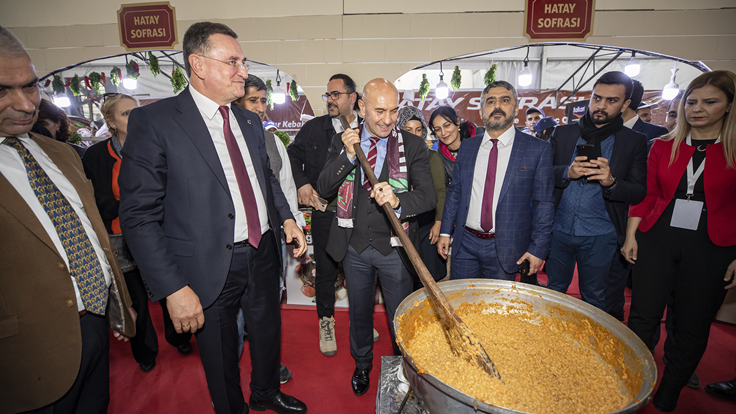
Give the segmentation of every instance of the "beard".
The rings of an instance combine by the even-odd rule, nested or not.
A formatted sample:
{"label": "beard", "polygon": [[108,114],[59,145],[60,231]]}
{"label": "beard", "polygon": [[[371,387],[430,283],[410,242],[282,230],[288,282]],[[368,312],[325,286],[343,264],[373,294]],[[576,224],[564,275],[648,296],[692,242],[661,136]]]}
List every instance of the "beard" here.
{"label": "beard", "polygon": [[[507,115],[506,113],[499,109],[495,109],[488,117],[484,117],[483,120],[487,130],[493,131],[506,130],[512,124],[514,120]],[[499,121],[493,121],[492,119],[495,114],[503,115],[505,117]]]}
{"label": "beard", "polygon": [[[327,105],[328,113],[334,118],[339,117],[340,113],[340,111],[339,107],[335,104],[329,104]],[[334,112],[334,116],[333,114]]]}
{"label": "beard", "polygon": [[[604,111],[596,111],[591,114],[591,118],[594,124],[599,125],[604,125],[609,123],[619,115],[613,115],[613,116],[608,113]],[[598,117],[595,115],[601,115],[604,117]]]}

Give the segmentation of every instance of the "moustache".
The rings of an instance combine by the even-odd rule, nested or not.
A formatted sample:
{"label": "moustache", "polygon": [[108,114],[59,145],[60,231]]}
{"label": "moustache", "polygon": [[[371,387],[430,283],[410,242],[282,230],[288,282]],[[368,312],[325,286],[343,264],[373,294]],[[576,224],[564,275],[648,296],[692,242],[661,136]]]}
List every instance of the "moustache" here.
{"label": "moustache", "polygon": [[504,117],[508,115],[503,111],[499,109],[495,110],[490,114],[491,117],[495,115],[496,114],[503,115]]}
{"label": "moustache", "polygon": [[606,116],[608,116],[608,113],[604,111],[600,110],[596,111],[594,111],[593,114],[594,115],[600,114]]}

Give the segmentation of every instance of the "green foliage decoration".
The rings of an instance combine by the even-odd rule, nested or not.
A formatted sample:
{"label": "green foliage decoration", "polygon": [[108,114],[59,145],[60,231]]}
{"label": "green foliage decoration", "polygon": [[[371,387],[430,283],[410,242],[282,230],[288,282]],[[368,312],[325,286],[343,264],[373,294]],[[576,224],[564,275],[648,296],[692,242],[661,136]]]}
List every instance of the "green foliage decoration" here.
{"label": "green foliage decoration", "polygon": [[121,75],[120,77],[121,72],[119,68],[117,66],[113,67],[110,73],[110,79],[111,83],[115,86],[120,86],[121,82]]}
{"label": "green foliage decoration", "polygon": [[267,80],[266,82],[267,92],[267,105],[269,105],[270,109],[270,110],[274,110],[274,103],[272,97],[273,93],[273,89],[271,80]]}
{"label": "green foliage decoration", "polygon": [[102,77],[100,73],[96,72],[92,72],[88,75],[90,83],[92,87],[97,93],[99,96],[102,92],[101,91],[101,87]]}
{"label": "green foliage decoration", "polygon": [[484,77],[484,82],[486,86],[490,84],[491,83],[496,81],[496,71],[498,67],[495,63],[490,68],[486,73]]}
{"label": "green foliage decoration", "polygon": [[187,85],[187,81],[184,75],[182,70],[177,66],[172,73],[171,82],[174,89],[173,90],[175,94],[179,93],[180,91],[184,90]]}
{"label": "green foliage decoration", "polygon": [[53,91],[58,94],[64,93],[65,87],[64,88],[64,83],[59,75],[55,75],[53,76],[52,87]]}
{"label": "green foliage decoration", "polygon": [[128,78],[136,80],[140,78],[139,66],[135,60],[131,60],[127,65],[126,63],[126,70]]}
{"label": "green foliage decoration", "polygon": [[419,90],[419,94],[422,101],[426,98],[430,90],[430,86],[426,74],[423,74],[423,78],[420,84]]}
{"label": "green foliage decoration", "polygon": [[284,146],[288,146],[290,142],[290,136],[284,131],[276,130],[274,133],[281,141],[284,145]]}
{"label": "green foliage decoration", "polygon": [[73,78],[71,79],[69,88],[72,92],[74,96],[79,96],[81,93],[81,84],[80,79],[78,74],[75,74]]}
{"label": "green foliage decoration", "polygon": [[298,93],[297,84],[295,80],[293,80],[290,84],[289,90],[289,94],[293,102],[298,100]]}
{"label": "green foliage decoration", "polygon": [[459,68],[459,66],[455,66],[452,76],[451,81],[451,86],[453,90],[457,90],[460,89],[461,83],[461,72]]}
{"label": "green foliage decoration", "polygon": [[149,67],[154,77],[156,77],[160,72],[160,67],[158,58],[150,51],[148,53],[148,61]]}

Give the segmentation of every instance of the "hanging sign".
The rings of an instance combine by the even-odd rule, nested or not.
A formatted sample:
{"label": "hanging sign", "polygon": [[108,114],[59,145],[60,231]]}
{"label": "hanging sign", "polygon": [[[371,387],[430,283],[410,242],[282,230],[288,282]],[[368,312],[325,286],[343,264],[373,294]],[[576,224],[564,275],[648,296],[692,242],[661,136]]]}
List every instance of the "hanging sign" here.
{"label": "hanging sign", "polygon": [[595,0],[527,0],[525,7],[525,35],[532,41],[584,41],[592,31],[595,6]]}
{"label": "hanging sign", "polygon": [[118,20],[121,45],[125,47],[127,51],[137,51],[157,49],[171,49],[177,42],[177,33],[175,9],[167,2],[153,3],[122,4],[118,12]]}

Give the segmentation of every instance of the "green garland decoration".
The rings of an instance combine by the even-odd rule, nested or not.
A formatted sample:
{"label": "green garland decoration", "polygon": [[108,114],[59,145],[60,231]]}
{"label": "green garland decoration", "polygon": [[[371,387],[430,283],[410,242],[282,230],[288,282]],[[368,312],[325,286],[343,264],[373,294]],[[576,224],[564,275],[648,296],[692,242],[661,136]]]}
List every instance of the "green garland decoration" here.
{"label": "green garland decoration", "polygon": [[290,136],[284,131],[276,130],[274,133],[281,141],[284,145],[284,146],[288,146],[290,142]]}
{"label": "green garland decoration", "polygon": [[451,86],[453,90],[457,90],[460,89],[461,83],[461,72],[459,68],[459,66],[455,66],[452,76],[451,81]]}
{"label": "green garland decoration", "polygon": [[73,144],[80,145],[82,140],[82,135],[77,132],[73,132],[67,141],[69,143]]}
{"label": "green garland decoration", "polygon": [[153,53],[149,51],[148,54],[148,59],[149,67],[154,77],[156,77],[160,72],[159,60],[158,59]]}
{"label": "green garland decoration", "polygon": [[486,86],[490,84],[491,83],[496,81],[496,71],[498,67],[495,63],[490,68],[486,73],[484,77],[484,82]]}
{"label": "green garland decoration", "polygon": [[88,75],[90,83],[92,87],[97,93],[99,95],[101,95],[101,88],[102,76],[97,72],[92,72]]}
{"label": "green garland decoration", "polygon": [[267,80],[266,82],[267,92],[267,105],[269,105],[270,109],[270,110],[274,110],[274,103],[272,97],[273,93],[273,89],[272,85],[271,80]]}
{"label": "green garland decoration", "polygon": [[174,95],[185,89],[187,85],[187,81],[184,75],[182,70],[177,67],[173,71],[171,79],[171,83],[173,87]]}
{"label": "green garland decoration", "polygon": [[54,75],[53,78],[52,84],[52,88],[55,93],[60,94],[64,93],[65,87],[64,88],[64,83],[59,75]]}
{"label": "green garland decoration", "polygon": [[430,90],[430,86],[426,74],[423,74],[423,78],[420,84],[419,90],[419,94],[422,101],[426,98]]}
{"label": "green garland decoration", "polygon": [[110,74],[110,78],[111,82],[115,87],[120,86],[121,82],[120,73],[120,69],[116,66],[114,66],[111,71]]}
{"label": "green garland decoration", "polygon": [[72,92],[74,96],[79,96],[81,93],[81,84],[80,79],[78,74],[75,74],[73,78],[71,79],[69,88]]}
{"label": "green garland decoration", "polygon": [[136,80],[140,78],[139,66],[135,60],[131,60],[127,65],[126,63],[126,70],[128,78]]}
{"label": "green garland decoration", "polygon": [[289,88],[289,94],[293,102],[298,100],[298,93],[297,84],[295,80],[292,80],[292,81]]}

